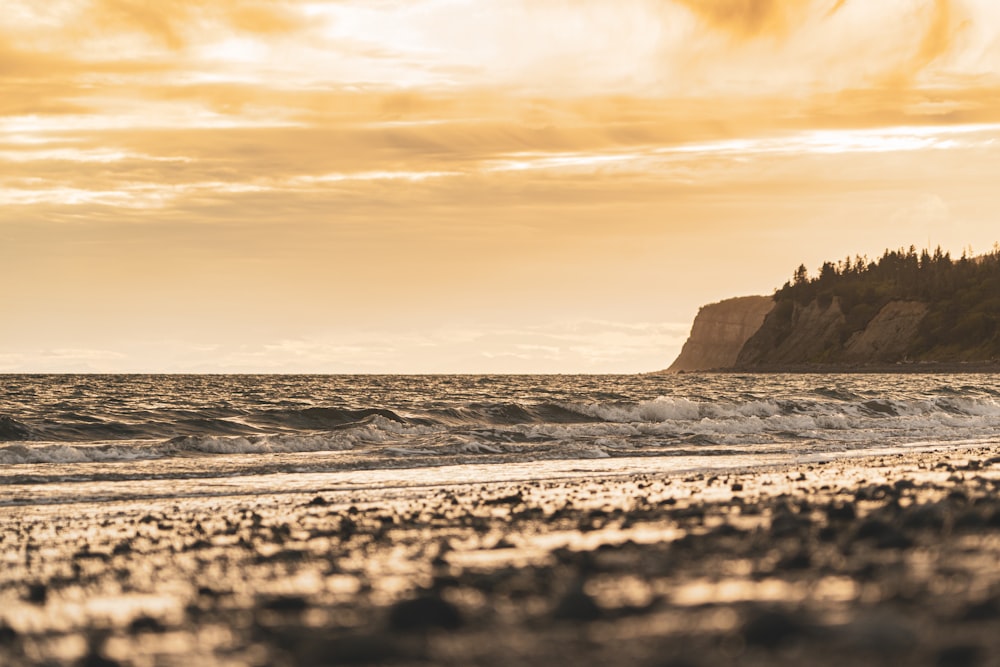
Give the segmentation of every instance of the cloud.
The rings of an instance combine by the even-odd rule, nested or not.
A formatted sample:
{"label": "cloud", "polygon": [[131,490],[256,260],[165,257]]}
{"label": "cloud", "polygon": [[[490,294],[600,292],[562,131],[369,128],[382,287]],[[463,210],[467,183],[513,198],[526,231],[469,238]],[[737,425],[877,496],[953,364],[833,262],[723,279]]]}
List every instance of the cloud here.
{"label": "cloud", "polygon": [[118,367],[123,361],[127,361],[127,355],[119,352],[103,349],[65,348],[46,348],[29,352],[13,353],[0,353],[0,372],[99,372],[103,369]]}
{"label": "cloud", "polygon": [[935,59],[943,55],[952,47],[956,30],[953,5],[952,0],[934,0],[926,31],[922,39],[916,55],[915,64],[917,68],[922,68]]}
{"label": "cloud", "polygon": [[[12,354],[0,354],[0,369],[6,372],[35,371],[76,371],[141,372],[157,368],[180,372],[310,372],[353,373],[502,372],[647,371],[666,366],[682,344],[690,324],[682,323],[582,321],[516,328],[502,327],[471,329],[427,329],[404,333],[372,330],[360,333],[289,338],[252,344],[175,340],[117,343],[117,350],[48,348]],[[156,359],[156,367],[149,365],[148,359]]]}
{"label": "cloud", "polygon": [[[33,317],[33,327],[5,331],[3,342],[21,350],[77,348],[101,348],[105,336],[173,335],[197,343],[199,330],[213,332],[216,351],[187,355],[179,348],[113,348],[130,357],[241,368],[285,362],[300,369],[349,356],[414,370],[447,360],[455,368],[483,369],[486,357],[536,363],[548,369],[656,369],[652,349],[664,331],[632,331],[589,322],[580,332],[530,328],[532,322],[596,312],[595,317],[640,321],[661,301],[677,305],[663,319],[679,319],[678,310],[730,294],[733,273],[766,291],[829,239],[821,229],[851,229],[835,241],[876,253],[896,210],[918,222],[938,215],[919,193],[938,192],[954,221],[994,234],[996,158],[1000,102],[996,31],[1000,10],[989,0],[705,0],[411,1],[183,0],[9,0],[0,32],[0,277],[0,309]],[[75,322],[72,336],[59,339],[65,321]],[[422,330],[413,341],[399,332]]]}
{"label": "cloud", "polygon": [[288,33],[302,30],[307,24],[305,17],[296,9],[301,3],[284,0],[232,0],[206,3],[199,0],[159,0],[152,2],[141,0],[92,0],[86,11],[85,20],[79,30],[84,34],[99,34],[122,30],[137,31],[174,50],[178,50],[213,26],[228,28],[234,31],[263,35]]}
{"label": "cloud", "polygon": [[[811,0],[673,0],[694,13],[710,26],[730,33],[738,37],[749,38],[761,36],[782,36],[792,29],[792,24],[800,20],[815,3]],[[838,9],[842,1],[826,11],[833,13]]]}

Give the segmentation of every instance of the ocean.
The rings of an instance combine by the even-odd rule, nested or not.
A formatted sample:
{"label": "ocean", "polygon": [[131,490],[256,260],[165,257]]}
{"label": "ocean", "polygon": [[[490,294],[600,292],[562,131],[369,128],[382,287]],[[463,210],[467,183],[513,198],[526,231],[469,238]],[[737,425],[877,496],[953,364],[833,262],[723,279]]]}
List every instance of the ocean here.
{"label": "ocean", "polygon": [[12,375],[0,377],[0,506],[228,496],[604,475],[624,473],[739,468],[946,446],[960,447],[989,441],[1000,430],[1000,378],[985,374],[830,375],[556,375],[552,376]]}

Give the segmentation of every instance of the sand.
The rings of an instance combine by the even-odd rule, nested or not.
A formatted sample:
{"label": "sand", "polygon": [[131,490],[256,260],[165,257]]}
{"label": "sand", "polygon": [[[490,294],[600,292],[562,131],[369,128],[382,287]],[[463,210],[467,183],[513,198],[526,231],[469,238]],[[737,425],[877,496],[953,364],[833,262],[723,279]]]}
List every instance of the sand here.
{"label": "sand", "polygon": [[664,473],[428,487],[13,507],[0,509],[0,665],[331,665],[344,664],[541,665],[998,665],[1000,656],[1000,444],[868,457],[722,473]]}

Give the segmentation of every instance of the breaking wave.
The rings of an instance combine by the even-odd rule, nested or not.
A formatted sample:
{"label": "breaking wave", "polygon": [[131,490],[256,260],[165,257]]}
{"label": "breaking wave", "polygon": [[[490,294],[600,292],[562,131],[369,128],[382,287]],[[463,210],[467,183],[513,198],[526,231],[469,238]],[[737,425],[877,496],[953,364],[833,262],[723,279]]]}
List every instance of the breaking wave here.
{"label": "breaking wave", "polygon": [[948,442],[990,438],[1000,429],[1000,394],[970,386],[949,392],[938,388],[914,396],[890,397],[856,389],[820,387],[805,394],[765,396],[760,392],[730,392],[707,398],[688,391],[686,396],[664,395],[642,400],[573,400],[569,392],[558,401],[494,401],[436,396],[424,401],[400,400],[398,405],[362,408],[331,406],[246,408],[222,407],[123,411],[100,413],[77,409],[59,412],[57,418],[26,419],[0,415],[0,464],[93,463],[207,455],[277,454],[348,451],[371,458],[523,455],[576,458],[647,454],[667,455],[705,446],[772,447],[808,450],[917,442]]}

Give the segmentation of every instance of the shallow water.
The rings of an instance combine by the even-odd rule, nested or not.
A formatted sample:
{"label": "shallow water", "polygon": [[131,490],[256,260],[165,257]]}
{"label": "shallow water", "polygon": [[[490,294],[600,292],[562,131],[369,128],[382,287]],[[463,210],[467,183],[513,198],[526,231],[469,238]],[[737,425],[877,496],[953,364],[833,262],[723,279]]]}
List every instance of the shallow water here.
{"label": "shallow water", "polygon": [[0,504],[66,503],[107,499],[238,494],[373,485],[441,484],[451,480],[520,479],[642,471],[743,467],[882,450],[975,443],[993,439],[1000,425],[1000,378],[990,375],[712,375],[666,376],[78,376],[0,375]]}

